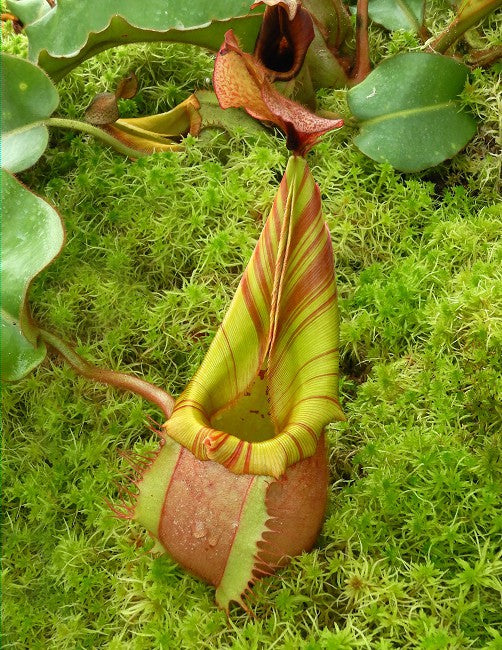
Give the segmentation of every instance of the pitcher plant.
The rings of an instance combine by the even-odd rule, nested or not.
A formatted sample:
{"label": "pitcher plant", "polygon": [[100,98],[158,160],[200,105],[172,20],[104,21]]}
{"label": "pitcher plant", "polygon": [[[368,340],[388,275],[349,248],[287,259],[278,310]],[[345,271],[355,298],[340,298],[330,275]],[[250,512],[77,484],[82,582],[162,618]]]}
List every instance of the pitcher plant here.
{"label": "pitcher plant", "polygon": [[132,505],[124,504],[123,516],[141,522],[178,564],[216,587],[216,603],[227,611],[232,600],[245,606],[243,598],[254,581],[286,563],[290,557],[312,548],[322,526],[327,496],[328,473],[324,427],[331,421],[344,419],[338,397],[338,311],[331,237],[322,214],[320,192],[303,157],[320,136],[343,122],[319,117],[275,91],[265,68],[253,55],[243,53],[230,30],[216,58],[213,83],[222,108],[243,107],[254,117],[274,123],[285,131],[292,154],[260,237],[232,301],[200,367],[177,400],[170,416],[160,430],[161,446],[137,476],[138,493]]}

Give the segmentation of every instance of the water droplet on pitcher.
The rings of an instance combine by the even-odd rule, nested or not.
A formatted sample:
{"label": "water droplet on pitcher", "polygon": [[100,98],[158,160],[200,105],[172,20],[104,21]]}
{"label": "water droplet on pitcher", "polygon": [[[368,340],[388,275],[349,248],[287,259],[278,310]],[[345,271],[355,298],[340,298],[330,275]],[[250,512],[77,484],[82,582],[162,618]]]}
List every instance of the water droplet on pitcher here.
{"label": "water droplet on pitcher", "polygon": [[205,536],[207,532],[206,528],[203,522],[201,521],[196,521],[194,525],[193,532],[193,534],[194,538],[199,539]]}

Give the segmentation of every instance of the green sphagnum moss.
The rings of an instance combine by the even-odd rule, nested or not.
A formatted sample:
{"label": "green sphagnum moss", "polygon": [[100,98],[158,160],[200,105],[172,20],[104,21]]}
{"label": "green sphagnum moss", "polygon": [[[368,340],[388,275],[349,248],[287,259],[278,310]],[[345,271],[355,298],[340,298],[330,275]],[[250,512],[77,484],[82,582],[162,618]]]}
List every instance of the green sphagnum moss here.
{"label": "green sphagnum moss", "polygon": [[[152,544],[141,529],[113,518],[104,500],[118,499],[115,482],[129,472],[119,450],[153,450],[158,443],[145,424],[145,415],[159,416],[138,398],[88,383],[52,357],[26,379],[4,390],[4,512],[3,640],[5,648],[106,648],[110,650],[166,648],[329,650],[412,648],[427,650],[475,648],[502,649],[500,600],[502,592],[502,435],[500,346],[502,342],[501,211],[497,196],[498,159],[495,146],[500,102],[496,71],[478,70],[472,74],[463,99],[483,121],[476,138],[452,161],[420,174],[405,175],[365,158],[351,143],[354,126],[328,135],[309,157],[320,186],[335,248],[341,311],[342,395],[348,422],[329,427],[332,480],[328,515],[317,549],[255,587],[252,603],[256,619],[236,609],[229,622],[214,606],[212,589],[185,574],[169,558],[151,553]],[[187,137],[185,151],[128,161],[83,135],[53,131],[45,157],[21,179],[59,207],[69,238],[60,258],[34,283],[31,303],[40,323],[77,345],[77,350],[95,364],[139,374],[177,395],[200,363],[255,244],[288,156],[282,139],[269,135],[228,138],[212,133],[201,141]],[[80,118],[91,99],[134,69],[140,80],[140,95],[121,104],[128,116],[167,110],[197,88],[208,87],[213,59],[191,47],[139,45],[105,52],[73,72],[61,85],[61,115]],[[376,58],[416,46],[415,36],[398,31],[390,39],[374,26],[370,29]],[[322,93],[321,106],[348,115],[344,90]],[[9,35],[4,47],[15,54],[26,51],[24,37]],[[428,20],[436,28],[447,23],[447,4]],[[495,32],[489,19],[488,42]]]}

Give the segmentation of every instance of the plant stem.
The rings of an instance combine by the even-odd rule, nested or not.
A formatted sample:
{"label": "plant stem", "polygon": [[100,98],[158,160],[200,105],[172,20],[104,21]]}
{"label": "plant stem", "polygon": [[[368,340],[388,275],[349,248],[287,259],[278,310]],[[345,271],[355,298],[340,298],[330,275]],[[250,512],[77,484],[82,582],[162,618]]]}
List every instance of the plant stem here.
{"label": "plant stem", "polygon": [[483,50],[476,50],[471,52],[467,61],[470,66],[477,67],[487,67],[493,64],[502,59],[502,46],[496,46]]}
{"label": "plant stem", "polygon": [[50,126],[73,129],[89,134],[99,139],[103,142],[109,145],[117,151],[131,158],[137,158],[148,154],[129,147],[125,145],[103,130],[97,127],[82,121],[62,118],[49,118],[43,121],[46,126]]}
{"label": "plant stem", "polygon": [[77,373],[89,379],[137,394],[160,408],[167,419],[171,416],[174,404],[174,399],[169,393],[146,381],[134,376],[114,371],[101,369],[89,363],[81,357],[67,344],[50,332],[40,329],[39,333],[42,340],[63,357]]}
{"label": "plant stem", "polygon": [[434,51],[443,54],[469,29],[490,13],[502,5],[502,0],[466,0],[462,5],[452,22],[448,25],[444,31],[429,44],[429,48]]}
{"label": "plant stem", "polygon": [[371,70],[369,55],[368,25],[369,21],[368,16],[368,0],[357,0],[356,31],[356,60],[354,68],[351,75],[351,86],[359,83],[365,79]]}

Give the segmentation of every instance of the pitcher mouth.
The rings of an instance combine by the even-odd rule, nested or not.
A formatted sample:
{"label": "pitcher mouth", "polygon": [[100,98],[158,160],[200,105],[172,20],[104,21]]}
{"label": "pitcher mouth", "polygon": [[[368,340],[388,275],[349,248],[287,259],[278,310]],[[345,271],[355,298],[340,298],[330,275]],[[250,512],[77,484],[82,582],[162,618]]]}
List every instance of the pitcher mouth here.
{"label": "pitcher mouth", "polygon": [[268,71],[271,81],[287,81],[293,79],[299,72],[303,65],[308,48],[314,37],[313,21],[309,13],[299,6],[293,18],[289,16],[286,8],[280,4],[266,7],[261,28],[255,45],[254,56]]}
{"label": "pitcher mouth", "polygon": [[[252,449],[266,445],[269,453],[282,455],[282,449],[276,438],[281,433],[271,415],[268,397],[268,389],[265,370],[256,375],[249,387],[232,402],[211,413],[201,408],[194,409],[192,404],[180,401],[175,408],[183,410],[185,406],[191,413],[191,417],[198,422],[199,430],[196,456],[206,455],[206,459],[218,462],[228,468],[233,468],[235,463],[239,461],[240,473],[255,473],[250,471],[250,460]],[[230,439],[234,439],[236,445],[229,458],[219,459]],[[173,429],[178,425],[169,420],[163,426],[163,434],[173,438]],[[281,471],[276,471],[273,475],[279,475]]]}
{"label": "pitcher mouth", "polygon": [[274,438],[278,432],[270,414],[267,389],[266,379],[259,374],[249,388],[232,404],[222,409],[211,416],[210,421],[211,428],[228,433],[243,441],[252,443],[261,442]]}

